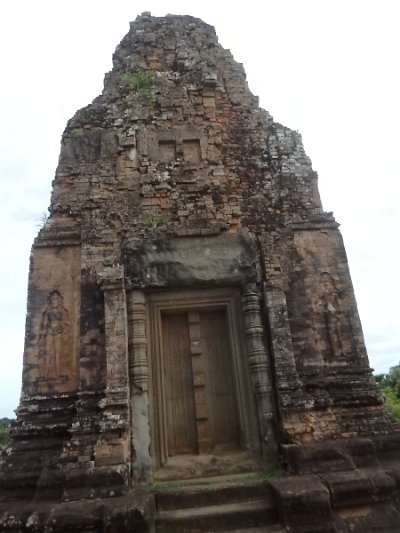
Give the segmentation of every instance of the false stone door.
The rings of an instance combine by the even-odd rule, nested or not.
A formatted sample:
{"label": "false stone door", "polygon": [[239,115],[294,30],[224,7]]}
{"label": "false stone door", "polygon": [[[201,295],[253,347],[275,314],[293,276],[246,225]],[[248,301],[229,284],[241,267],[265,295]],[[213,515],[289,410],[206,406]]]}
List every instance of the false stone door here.
{"label": "false stone door", "polygon": [[161,319],[162,341],[161,346],[164,399],[164,424],[168,456],[189,453],[206,453],[220,449],[233,448],[239,446],[239,428],[232,354],[230,344],[230,337],[226,313],[226,309],[182,312],[170,312],[162,314]]}

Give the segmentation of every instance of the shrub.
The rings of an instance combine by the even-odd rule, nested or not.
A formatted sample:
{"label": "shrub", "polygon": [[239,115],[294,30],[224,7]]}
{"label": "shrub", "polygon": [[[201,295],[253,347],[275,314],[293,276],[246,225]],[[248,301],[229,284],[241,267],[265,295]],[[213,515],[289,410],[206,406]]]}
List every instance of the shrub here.
{"label": "shrub", "polygon": [[396,393],[393,388],[389,386],[380,389],[384,393],[385,399],[385,403],[388,408],[396,419],[396,420],[400,421],[400,400],[396,394]]}
{"label": "shrub", "polygon": [[0,452],[7,445],[8,441],[7,427],[10,420],[6,418],[2,418],[4,419],[0,419]]}

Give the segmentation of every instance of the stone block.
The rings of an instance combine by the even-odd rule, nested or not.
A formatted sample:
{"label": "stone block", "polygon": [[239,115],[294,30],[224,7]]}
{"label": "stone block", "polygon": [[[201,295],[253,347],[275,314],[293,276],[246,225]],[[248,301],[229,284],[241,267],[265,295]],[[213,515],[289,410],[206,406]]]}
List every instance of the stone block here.
{"label": "stone block", "polygon": [[282,522],[285,524],[289,531],[312,531],[314,526],[317,531],[334,531],[332,521],[330,499],[330,495],[327,488],[315,474],[309,476],[288,477],[272,480],[271,483],[279,510]]}
{"label": "stone block", "polygon": [[[288,463],[290,471],[297,474],[308,474],[324,472],[331,472],[347,470],[353,470],[355,465],[344,444],[340,444],[330,441],[329,442],[315,443],[304,445],[288,445],[284,447],[285,458]],[[298,432],[304,429],[300,426]]]}
{"label": "stone block", "polygon": [[374,484],[368,473],[362,470],[355,469],[350,471],[327,473],[321,474],[321,478],[326,484],[331,494],[332,506],[336,508],[354,506],[367,504],[372,502],[375,489]]}

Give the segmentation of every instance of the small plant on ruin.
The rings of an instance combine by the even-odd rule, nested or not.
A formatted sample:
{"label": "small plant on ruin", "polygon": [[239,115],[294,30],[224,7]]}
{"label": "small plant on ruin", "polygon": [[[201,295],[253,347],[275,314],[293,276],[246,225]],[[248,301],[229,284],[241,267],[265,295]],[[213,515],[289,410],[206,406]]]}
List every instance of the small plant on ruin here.
{"label": "small plant on ruin", "polygon": [[71,131],[71,137],[75,138],[79,138],[82,137],[83,133],[83,129],[81,128],[76,128]]}
{"label": "small plant on ruin", "polygon": [[260,476],[261,478],[266,480],[284,476],[288,474],[286,472],[284,469],[281,465],[276,465],[262,471]]}
{"label": "small plant on ruin", "polygon": [[46,212],[42,212],[42,213],[38,219],[37,220],[36,227],[39,229],[41,229],[45,226],[48,219],[48,215]]}
{"label": "small plant on ruin", "polygon": [[155,86],[156,77],[154,72],[150,70],[142,70],[135,73],[127,72],[121,75],[120,80],[120,85],[128,89],[133,90],[142,96],[146,96],[150,94],[151,90]]}
{"label": "small plant on ruin", "polygon": [[146,216],[145,223],[147,226],[151,226],[154,228],[159,227],[165,224],[166,222],[164,215],[160,214],[156,214],[152,215]]}
{"label": "small plant on ruin", "polygon": [[212,60],[216,62],[225,58],[229,52],[221,48],[214,48],[208,49],[208,48],[202,50],[199,55],[201,60],[203,61]]}

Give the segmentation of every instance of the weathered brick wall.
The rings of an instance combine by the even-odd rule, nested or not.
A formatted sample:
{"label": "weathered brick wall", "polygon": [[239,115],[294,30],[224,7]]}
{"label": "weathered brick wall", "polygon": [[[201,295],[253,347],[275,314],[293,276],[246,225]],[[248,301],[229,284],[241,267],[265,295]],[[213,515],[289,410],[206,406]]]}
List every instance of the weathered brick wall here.
{"label": "weathered brick wall", "polygon": [[[190,17],[151,17],[144,15],[135,21],[113,55],[113,70],[106,75],[103,94],[69,121],[63,136],[60,159],[53,190],[50,224],[41,234],[51,231],[51,221],[67,215],[79,229],[82,241],[82,283],[96,278],[103,269],[123,262],[150,242],[174,237],[219,235],[223,233],[247,232],[258,244],[259,255],[254,258],[259,274],[260,297],[266,301],[266,324],[270,322],[271,354],[284,439],[290,442],[325,439],[348,434],[347,426],[336,413],[343,409],[354,415],[354,408],[371,405],[379,411],[381,400],[371,377],[343,244],[334,219],[322,211],[317,184],[317,177],[303,148],[300,135],[274,122],[270,115],[258,107],[258,99],[249,92],[243,68],[218,43],[214,29]],[[359,425],[357,432],[374,433],[378,421]],[[274,293],[279,302],[277,317],[274,310]],[[137,279],[125,280],[134,287]],[[393,428],[385,414],[389,432]]]}

